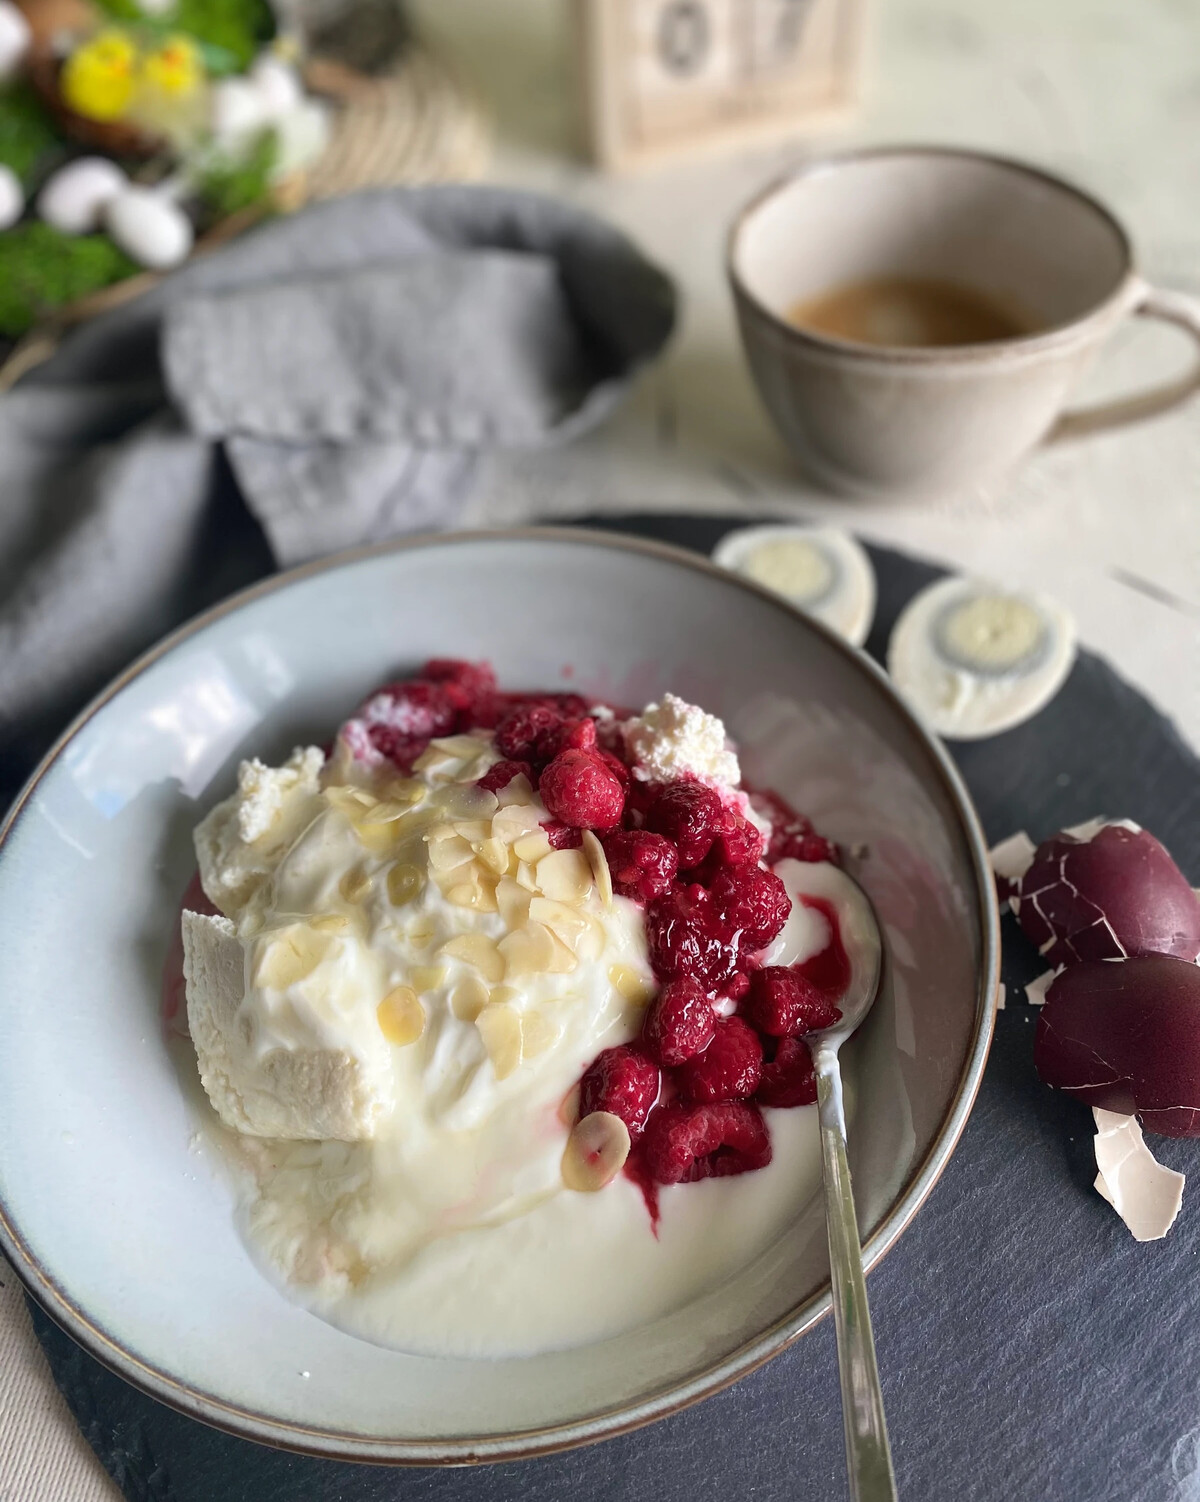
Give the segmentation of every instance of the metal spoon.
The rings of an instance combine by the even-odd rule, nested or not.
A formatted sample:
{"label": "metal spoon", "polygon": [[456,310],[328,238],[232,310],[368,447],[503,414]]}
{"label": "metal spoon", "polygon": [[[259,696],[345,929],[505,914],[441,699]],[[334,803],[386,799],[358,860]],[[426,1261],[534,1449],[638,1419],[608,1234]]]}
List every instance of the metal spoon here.
{"label": "metal spoon", "polygon": [[814,1034],[810,1041],[817,1081],[828,1238],[848,1473],[852,1502],[894,1502],[897,1496],[872,1333],[848,1160],[839,1049],[863,1021],[877,997],[883,953],[877,923],[867,895],[843,872],[837,873],[845,883],[844,895],[863,934],[849,988],[839,1004],[842,1015],[839,1024]]}

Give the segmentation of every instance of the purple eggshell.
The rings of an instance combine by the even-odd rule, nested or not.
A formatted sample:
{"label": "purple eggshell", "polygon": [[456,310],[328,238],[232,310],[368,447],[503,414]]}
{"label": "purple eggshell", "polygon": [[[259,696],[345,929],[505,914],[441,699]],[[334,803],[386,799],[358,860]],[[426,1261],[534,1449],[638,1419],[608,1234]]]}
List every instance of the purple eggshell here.
{"label": "purple eggshell", "polygon": [[1148,832],[1114,824],[1101,827],[1090,839],[1080,840],[1062,832],[1043,842],[1021,880],[1014,907],[1022,929],[1051,965],[1060,966],[1087,960],[1118,959],[1133,955],[1164,954],[1192,961],[1200,954],[1200,901],[1164,846]]}
{"label": "purple eggshell", "polygon": [[1174,957],[1152,954],[1116,962],[1087,961],[1066,969],[1050,986],[1038,1020],[1034,1049],[1034,1065],[1045,1083],[1082,1099],[1087,1105],[1125,1114],[1136,1113],[1147,1130],[1172,1137],[1200,1137],[1200,966]]}

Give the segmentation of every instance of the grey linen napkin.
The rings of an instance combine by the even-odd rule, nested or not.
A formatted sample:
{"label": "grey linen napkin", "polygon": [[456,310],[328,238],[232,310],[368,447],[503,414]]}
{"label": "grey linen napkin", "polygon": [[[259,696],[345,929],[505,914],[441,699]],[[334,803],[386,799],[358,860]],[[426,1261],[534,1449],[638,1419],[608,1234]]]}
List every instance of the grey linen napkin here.
{"label": "grey linen napkin", "polygon": [[[639,368],[659,352],[674,325],[674,289],[625,237],[593,216],[537,194],[457,186],[352,194],[269,224],[214,254],[198,259],[134,302],[79,329],[53,357],[0,401],[0,749],[37,738],[128,658],[211,596],[215,582],[196,578],[222,552],[255,550],[254,528],[237,516],[239,494],[271,548],[249,573],[411,530],[452,525],[465,502],[480,454],[494,447],[534,448],[561,443],[603,418]],[[238,583],[247,574],[216,565],[215,580]]]}

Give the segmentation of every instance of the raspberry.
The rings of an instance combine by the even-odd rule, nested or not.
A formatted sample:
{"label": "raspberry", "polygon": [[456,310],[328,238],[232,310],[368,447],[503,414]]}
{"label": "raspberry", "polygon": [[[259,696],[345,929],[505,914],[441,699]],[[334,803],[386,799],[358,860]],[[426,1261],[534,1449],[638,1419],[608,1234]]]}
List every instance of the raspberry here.
{"label": "raspberry", "polygon": [[414,681],[388,684],[376,691],[359,710],[360,717],[373,729],[388,730],[398,739],[427,739],[451,733],[456,727],[458,709],[442,684]]}
{"label": "raspberry", "polygon": [[742,971],[733,976],[724,988],[724,995],[735,1001],[740,1000],[747,992],[751,983],[751,977]]}
{"label": "raspberry", "polygon": [[651,962],[656,976],[664,982],[683,975],[695,979],[706,991],[716,992],[734,975],[738,964],[737,945],[729,941],[707,891],[702,886],[676,887],[654,901],[646,908],[645,919]]}
{"label": "raspberry", "polygon": [[718,836],[710,852],[710,859],[714,858],[717,864],[723,866],[758,866],[766,850],[766,842],[757,827],[741,815],[733,814],[733,828]]}
{"label": "raspberry", "polygon": [[531,765],[525,761],[502,759],[494,764],[479,780],[478,786],[489,791],[498,792],[505,787],[518,775],[524,775],[533,785],[534,777]]}
{"label": "raspberry", "polygon": [[593,706],[593,702],[581,695],[572,692],[553,693],[547,696],[548,702],[558,709],[563,717],[576,719],[588,716]]}
{"label": "raspberry", "polygon": [[683,1095],[691,1101],[701,1103],[742,1099],[754,1094],[760,1084],[763,1055],[762,1044],[753,1029],[738,1015],[718,1022],[713,1040],[705,1051],[679,1068],[678,1079]]}
{"label": "raspberry", "polygon": [[778,1044],[773,1059],[763,1064],[760,1083],[754,1097],[759,1104],[779,1108],[789,1108],[811,1104],[817,1100],[817,1086],[811,1054],[807,1044],[799,1038],[783,1038]]}
{"label": "raspberry", "polygon": [[738,1174],[764,1168],[771,1160],[770,1135],[756,1107],[741,1102],[689,1107],[674,1103],[655,1112],[646,1131],[642,1157],[653,1181],[670,1184]]}
{"label": "raspberry", "polygon": [[621,783],[605,765],[587,752],[573,749],[560,752],[543,771],[539,783],[539,791],[546,807],[553,817],[576,828],[609,829],[617,824],[623,811],[625,796]]}
{"label": "raspberry", "polygon": [[491,713],[496,697],[496,681],[494,672],[488,663],[476,663],[453,659],[431,659],[422,669],[419,677],[427,681],[439,683],[458,711],[461,729],[492,723]]}
{"label": "raspberry", "polygon": [[620,780],[624,788],[628,789],[631,783],[632,775],[628,766],[615,753],[603,748],[598,748],[594,753]]}
{"label": "raspberry", "polygon": [[640,1137],[658,1097],[661,1079],[658,1067],[638,1049],[625,1044],[602,1051],[585,1071],[580,1083],[579,1118],[597,1111],[605,1111],[618,1116],[627,1126],[632,1141]]}
{"label": "raspberry", "polygon": [[804,861],[830,861],[837,864],[840,858],[836,845],[817,834],[809,820],[795,811],[784,799],[772,791],[752,793],[751,801],[757,812],[769,820],[772,828],[765,859],[770,867],[780,860],[788,858]]}
{"label": "raspberry", "polygon": [[743,953],[759,950],[771,943],[783,929],[791,910],[791,900],[781,879],[773,873],[757,867],[730,867],[719,872],[713,881],[710,890],[712,899],[730,936],[738,936],[738,944]]}
{"label": "raspberry", "polygon": [[594,751],[596,747],[596,731],[595,722],[589,718],[565,720],[538,735],[535,745],[535,756],[538,761],[548,762],[562,751],[570,749]]}
{"label": "raspberry", "polygon": [[796,1037],[834,1024],[841,1015],[834,1003],[797,969],[783,966],[769,966],[756,971],[750,978],[749,994],[744,1009],[745,1016],[762,1032],[774,1037]]}
{"label": "raspberry", "polygon": [[504,757],[515,760],[528,760],[533,758],[537,741],[540,735],[557,727],[564,717],[555,707],[539,700],[526,700],[511,707],[502,715],[496,726],[495,741],[496,748]]}
{"label": "raspberry", "polygon": [[664,1066],[677,1066],[703,1051],[712,1041],[717,1029],[717,1017],[707,996],[695,981],[680,977],[664,986],[648,1011],[643,1026],[642,1039],[648,1053]]}
{"label": "raspberry", "polygon": [[696,865],[705,857],[717,836],[731,827],[730,817],[713,790],[700,782],[681,780],[664,785],[650,806],[646,816],[646,827],[669,838],[678,848],[681,867],[686,868]]}
{"label": "raspberry", "polygon": [[582,844],[582,834],[580,830],[569,826],[555,820],[541,825],[553,849],[559,850],[564,849],[579,848]]}
{"label": "raspberry", "polygon": [[621,895],[643,903],[650,902],[670,889],[678,868],[678,852],[666,837],[645,831],[618,830],[606,836],[603,842],[614,891]]}

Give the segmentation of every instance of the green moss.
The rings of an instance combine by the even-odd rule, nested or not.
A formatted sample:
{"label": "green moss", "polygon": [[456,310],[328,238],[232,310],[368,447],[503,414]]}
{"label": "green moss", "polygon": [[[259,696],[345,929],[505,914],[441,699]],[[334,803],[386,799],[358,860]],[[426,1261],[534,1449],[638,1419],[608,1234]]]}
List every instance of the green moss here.
{"label": "green moss", "polygon": [[66,304],[136,273],[139,268],[103,235],[72,237],[42,222],[26,222],[0,234],[0,337],[18,338],[49,313]]}
{"label": "green moss", "polygon": [[249,154],[237,163],[218,162],[209,167],[198,184],[200,196],[215,219],[221,219],[266,200],[271,190],[271,174],[278,157],[278,144],[274,131],[266,131],[258,138]]}
{"label": "green moss", "polygon": [[0,88],[0,162],[9,167],[28,188],[41,158],[61,145],[61,138],[50,116],[32,89],[26,84],[18,83]]}
{"label": "green moss", "polygon": [[100,7],[115,19],[149,30],[165,32],[180,31],[192,37],[201,44],[208,72],[215,74],[245,71],[258,52],[275,34],[275,21],[267,0],[176,0],[176,4],[161,16],[148,17],[140,8],[136,0],[99,0]]}

